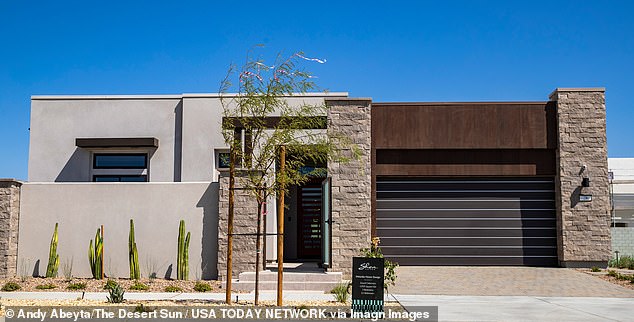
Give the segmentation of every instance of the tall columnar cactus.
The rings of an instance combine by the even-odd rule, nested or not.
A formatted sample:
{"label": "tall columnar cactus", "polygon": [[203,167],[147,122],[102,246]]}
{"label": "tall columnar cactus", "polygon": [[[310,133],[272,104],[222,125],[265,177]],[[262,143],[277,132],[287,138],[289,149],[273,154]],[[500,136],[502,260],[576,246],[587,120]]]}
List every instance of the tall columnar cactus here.
{"label": "tall columnar cactus", "polygon": [[185,221],[181,219],[179,227],[178,245],[177,264],[177,280],[188,280],[189,274],[189,252],[190,232],[185,233]]}
{"label": "tall columnar cactus", "polygon": [[57,254],[58,238],[58,223],[56,223],[53,235],[50,243],[49,256],[46,274],[46,277],[56,277],[58,272],[59,264],[59,255]]}
{"label": "tall columnar cactus", "polygon": [[135,240],[135,236],[134,223],[132,219],[130,221],[129,244],[129,257],[130,275],[130,279],[138,280],[140,277],[140,269],[138,261],[138,255],[137,248]]}
{"label": "tall columnar cactus", "polygon": [[103,274],[102,270],[103,266],[103,237],[100,229],[97,229],[94,242],[94,247],[93,244],[93,240],[90,241],[89,250],[89,260],[92,274],[94,279],[103,279]]}

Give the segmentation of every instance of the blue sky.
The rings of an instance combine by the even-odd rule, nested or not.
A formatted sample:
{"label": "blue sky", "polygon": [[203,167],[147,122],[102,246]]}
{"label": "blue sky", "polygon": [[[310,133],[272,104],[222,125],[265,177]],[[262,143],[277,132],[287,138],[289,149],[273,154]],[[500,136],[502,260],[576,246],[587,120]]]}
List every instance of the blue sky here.
{"label": "blue sky", "polygon": [[264,2],[234,1],[19,1],[0,0],[0,35],[2,42],[0,53],[0,177],[27,178],[30,96],[41,94],[174,94],[198,92],[216,92],[229,64],[243,61],[247,50],[256,44],[265,44],[262,55],[271,57],[279,51],[291,52],[302,50],[310,56],[328,59],[327,64],[307,66],[318,76],[318,85],[331,91],[348,91],[352,97],[371,97],[376,101],[465,101],[544,100],[555,87],[606,87],[609,157],[634,157],[634,146],[631,142],[633,116],[631,98],[634,91],[634,6],[631,1],[321,1]]}

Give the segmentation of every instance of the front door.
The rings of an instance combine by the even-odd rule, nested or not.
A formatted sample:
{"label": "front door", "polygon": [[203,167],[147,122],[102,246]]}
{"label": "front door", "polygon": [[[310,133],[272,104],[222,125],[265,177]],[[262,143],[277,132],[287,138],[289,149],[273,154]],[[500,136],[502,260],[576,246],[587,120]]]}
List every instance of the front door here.
{"label": "front door", "polygon": [[311,181],[298,188],[298,259],[310,259],[319,260],[322,254],[321,251],[322,243],[321,239],[322,235],[322,215],[321,211],[322,203],[322,191],[321,180]]}

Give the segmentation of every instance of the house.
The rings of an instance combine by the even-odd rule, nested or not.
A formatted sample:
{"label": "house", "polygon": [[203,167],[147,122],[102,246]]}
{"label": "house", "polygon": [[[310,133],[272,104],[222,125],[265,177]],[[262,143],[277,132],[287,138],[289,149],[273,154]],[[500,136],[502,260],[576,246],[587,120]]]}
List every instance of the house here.
{"label": "house", "polygon": [[[605,266],[611,256],[609,187],[606,140],[604,88],[557,88],[545,102],[390,103],[374,102],[368,98],[349,98],[347,93],[315,93],[285,97],[290,104],[327,104],[328,108],[326,133],[342,133],[361,149],[360,159],[349,163],[326,164],[328,176],[291,189],[287,202],[284,239],[285,261],[314,262],[331,271],[350,275],[351,258],[368,245],[372,235],[380,237],[385,256],[403,265],[519,265],[577,267]],[[4,274],[14,274],[20,266],[42,274],[48,255],[48,245],[55,223],[59,223],[59,248],[61,261],[73,261],[76,276],[90,276],[85,250],[98,227],[105,226],[105,272],[111,276],[128,276],[127,239],[129,220],[134,218],[141,270],[168,277],[174,276],[179,219],[184,219],[191,234],[190,265],[193,277],[224,279],[226,263],[226,225],[228,189],[226,147],[220,129],[223,114],[218,94],[185,94],[181,95],[82,96],[32,96],[29,182],[3,181],[1,186],[12,206],[3,208],[2,228],[14,233],[19,224],[19,238],[4,235],[0,255],[7,258]],[[255,268],[254,216],[253,201],[237,189],[234,271],[235,275]],[[272,236],[265,237],[263,262],[275,260],[276,199],[268,200],[264,230]]]}
{"label": "house", "polygon": [[634,256],[634,158],[609,158],[608,163],[609,169],[611,205],[612,247],[613,252],[619,252],[621,256],[625,255]]}

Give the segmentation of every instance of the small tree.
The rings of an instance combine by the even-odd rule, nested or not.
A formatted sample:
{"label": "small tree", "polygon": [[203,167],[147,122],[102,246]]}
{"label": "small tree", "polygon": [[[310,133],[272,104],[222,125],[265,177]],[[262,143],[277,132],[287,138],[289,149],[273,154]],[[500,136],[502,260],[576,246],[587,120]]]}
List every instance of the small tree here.
{"label": "small tree", "polygon": [[[249,52],[244,66],[239,69],[232,65],[220,89],[223,112],[222,130],[225,142],[230,148],[230,192],[228,246],[232,245],[232,205],[235,167],[242,168],[245,174],[241,181],[241,188],[247,191],[257,201],[255,305],[259,302],[259,269],[261,242],[262,209],[267,199],[293,185],[302,184],[314,176],[323,175],[323,169],[315,169],[311,171],[302,171],[303,165],[325,163],[329,161],[346,162],[360,155],[360,150],[346,138],[331,131],[327,136],[325,131],[327,124],[327,107],[323,104],[290,104],[286,97],[299,97],[303,94],[317,89],[312,75],[300,67],[302,62],[311,61],[321,63],[326,61],[306,57],[300,52],[288,56],[278,55],[273,65],[267,65],[262,59],[254,59]],[[290,156],[282,167],[276,168],[279,147],[285,147]],[[227,286],[227,301],[230,301],[231,288]],[[231,259],[228,255],[228,274],[230,274]],[[341,152],[343,148],[353,152],[345,155]],[[237,93],[228,95],[231,90]]]}

